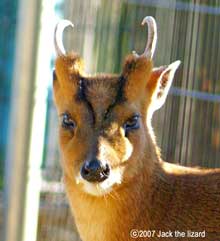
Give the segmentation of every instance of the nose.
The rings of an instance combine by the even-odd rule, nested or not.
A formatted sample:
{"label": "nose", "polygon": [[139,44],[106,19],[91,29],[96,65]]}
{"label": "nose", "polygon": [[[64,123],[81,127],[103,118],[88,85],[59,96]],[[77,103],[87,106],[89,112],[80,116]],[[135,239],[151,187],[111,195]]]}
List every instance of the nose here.
{"label": "nose", "polygon": [[81,169],[81,176],[86,180],[90,182],[101,182],[107,179],[110,173],[110,168],[108,164],[103,165],[100,160],[95,159],[90,161],[85,161]]}

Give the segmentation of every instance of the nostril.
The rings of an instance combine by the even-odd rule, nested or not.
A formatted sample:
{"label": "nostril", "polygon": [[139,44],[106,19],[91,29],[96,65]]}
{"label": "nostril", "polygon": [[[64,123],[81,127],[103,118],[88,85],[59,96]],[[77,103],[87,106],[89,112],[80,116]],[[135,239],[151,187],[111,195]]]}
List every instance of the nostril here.
{"label": "nostril", "polygon": [[83,166],[81,168],[81,173],[82,177],[86,178],[84,177],[88,175],[89,175],[91,171],[89,168],[88,164],[86,161]]}
{"label": "nostril", "polygon": [[84,165],[83,164],[83,168],[82,168],[85,175],[88,175],[90,171],[89,165],[90,164],[86,161]]}
{"label": "nostril", "polygon": [[88,175],[89,175],[90,171],[89,167],[89,163],[86,161],[83,165],[80,172],[81,172],[82,177],[84,177]]}
{"label": "nostril", "polygon": [[107,163],[103,169],[103,174],[108,177],[110,173],[110,168],[108,164]]}
{"label": "nostril", "polygon": [[85,168],[84,167],[83,171],[85,175],[88,175],[89,174],[89,170]]}

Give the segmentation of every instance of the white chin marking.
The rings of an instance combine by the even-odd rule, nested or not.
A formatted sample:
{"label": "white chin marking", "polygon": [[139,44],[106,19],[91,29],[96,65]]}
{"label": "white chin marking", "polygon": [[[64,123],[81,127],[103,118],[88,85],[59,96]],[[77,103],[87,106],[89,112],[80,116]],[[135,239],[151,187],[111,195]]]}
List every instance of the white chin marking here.
{"label": "white chin marking", "polygon": [[118,168],[110,171],[110,175],[107,179],[102,182],[98,183],[95,183],[89,182],[82,178],[82,177],[80,174],[80,172],[76,178],[76,183],[79,184],[83,184],[83,188],[85,192],[94,196],[102,196],[111,192],[112,188],[114,184],[121,184],[122,174],[122,168]]}

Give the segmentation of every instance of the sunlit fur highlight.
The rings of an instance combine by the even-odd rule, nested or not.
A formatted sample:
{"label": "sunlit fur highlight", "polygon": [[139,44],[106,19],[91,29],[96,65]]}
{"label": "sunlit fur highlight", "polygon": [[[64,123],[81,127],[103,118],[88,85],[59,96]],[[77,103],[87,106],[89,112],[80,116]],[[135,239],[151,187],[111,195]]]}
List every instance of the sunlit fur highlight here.
{"label": "sunlit fur highlight", "polygon": [[[56,77],[54,81],[54,99],[59,114],[68,111],[77,124],[76,130],[71,132],[60,127],[59,136],[61,150],[64,181],[70,204],[80,236],[83,241],[124,241],[133,240],[130,236],[130,229],[136,229],[140,230],[183,231],[191,230],[198,231],[206,230],[206,237],[201,239],[194,239],[200,241],[217,241],[220,236],[220,169],[208,170],[183,167],[162,161],[151,124],[152,115],[162,95],[164,101],[167,94],[167,88],[171,83],[174,75],[170,75],[171,69],[174,73],[179,64],[157,68],[153,68],[152,60],[130,54],[126,59],[121,74],[117,75],[109,75],[87,76],[83,73],[82,61],[74,54],[66,56],[58,57],[55,64]],[[83,162],[91,156],[95,156],[103,161],[107,161],[112,168],[110,177],[102,183],[89,183],[80,177],[80,168]],[[133,131],[126,137],[123,128],[123,123],[135,112],[140,113],[140,128]],[[79,98],[79,87],[84,80],[84,94]],[[148,240],[180,240],[176,238],[149,238]],[[181,238],[182,241],[188,241],[190,238]],[[141,238],[135,240],[146,240]]]}

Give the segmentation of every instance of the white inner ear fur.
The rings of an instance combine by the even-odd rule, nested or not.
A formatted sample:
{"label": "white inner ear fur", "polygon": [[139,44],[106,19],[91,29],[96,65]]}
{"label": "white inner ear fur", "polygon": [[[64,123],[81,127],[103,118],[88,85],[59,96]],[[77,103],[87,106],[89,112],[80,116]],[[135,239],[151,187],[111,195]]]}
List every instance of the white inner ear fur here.
{"label": "white inner ear fur", "polygon": [[157,86],[153,94],[152,99],[152,113],[162,107],[163,103],[164,104],[173,80],[174,75],[181,62],[181,61],[178,60],[167,66],[167,67],[161,74],[157,82]]}

